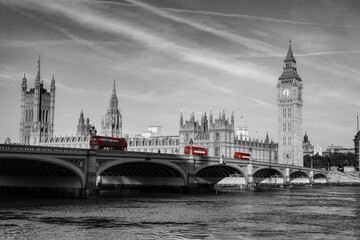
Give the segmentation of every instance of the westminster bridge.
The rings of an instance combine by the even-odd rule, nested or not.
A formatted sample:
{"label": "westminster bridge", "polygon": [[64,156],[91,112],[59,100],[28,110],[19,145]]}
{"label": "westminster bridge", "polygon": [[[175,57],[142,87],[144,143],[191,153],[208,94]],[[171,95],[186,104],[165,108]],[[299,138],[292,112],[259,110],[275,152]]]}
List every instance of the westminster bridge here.
{"label": "westminster bridge", "polygon": [[185,155],[139,152],[70,148],[47,147],[39,146],[22,145],[0,144],[0,185],[1,189],[18,188],[26,188],[39,190],[44,189],[56,189],[68,196],[76,196],[85,197],[92,194],[98,194],[100,189],[113,189],[124,187],[149,186],[164,187],[177,187],[181,189],[190,189],[205,186],[234,186],[244,189],[253,189],[258,186],[265,186],[286,187],[296,185],[310,185],[314,183],[326,183],[328,172],[323,170],[251,160],[211,157],[202,157],[191,155]]}

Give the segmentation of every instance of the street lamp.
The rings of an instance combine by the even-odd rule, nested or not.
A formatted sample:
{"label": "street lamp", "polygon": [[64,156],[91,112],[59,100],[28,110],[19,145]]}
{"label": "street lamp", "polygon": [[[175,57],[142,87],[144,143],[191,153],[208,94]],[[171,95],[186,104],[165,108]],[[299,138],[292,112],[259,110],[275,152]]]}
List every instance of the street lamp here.
{"label": "street lamp", "polygon": [[91,142],[92,144],[90,146],[92,150],[94,147],[93,143],[94,139],[95,134],[96,136],[97,131],[95,127],[94,128],[94,124],[89,130],[89,131],[91,138]]}
{"label": "street lamp", "polygon": [[287,164],[288,165],[289,158],[289,154],[286,155],[286,159],[287,161],[286,160]]}
{"label": "street lamp", "polygon": [[194,143],[192,137],[189,142],[190,146],[190,155],[193,155],[192,147],[193,143]]}

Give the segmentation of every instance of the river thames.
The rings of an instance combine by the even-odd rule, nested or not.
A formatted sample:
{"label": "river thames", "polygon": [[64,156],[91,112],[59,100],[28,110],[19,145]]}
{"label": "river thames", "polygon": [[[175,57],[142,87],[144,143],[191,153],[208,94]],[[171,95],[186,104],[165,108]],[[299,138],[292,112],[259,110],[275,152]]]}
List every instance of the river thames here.
{"label": "river thames", "polygon": [[18,198],[0,197],[0,239],[131,239],[306,239],[360,239],[360,187],[312,187],[314,188],[222,192],[218,194],[135,193],[113,196],[101,197],[97,199],[56,199]]}

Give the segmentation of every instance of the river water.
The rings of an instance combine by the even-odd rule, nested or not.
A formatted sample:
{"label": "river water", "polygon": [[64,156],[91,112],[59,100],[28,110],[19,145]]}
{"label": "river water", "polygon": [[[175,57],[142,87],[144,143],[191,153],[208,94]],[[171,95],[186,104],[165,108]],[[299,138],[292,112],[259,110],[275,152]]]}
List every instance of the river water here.
{"label": "river water", "polygon": [[360,187],[312,187],[314,188],[223,192],[216,194],[134,193],[103,197],[96,199],[45,199],[0,197],[0,239],[114,239],[268,239],[360,239]]}

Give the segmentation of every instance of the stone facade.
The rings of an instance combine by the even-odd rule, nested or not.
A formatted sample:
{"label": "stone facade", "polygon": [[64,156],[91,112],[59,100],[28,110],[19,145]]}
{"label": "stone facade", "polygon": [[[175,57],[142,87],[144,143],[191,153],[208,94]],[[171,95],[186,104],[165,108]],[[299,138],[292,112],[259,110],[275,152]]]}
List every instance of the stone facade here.
{"label": "stone facade", "polygon": [[22,81],[21,94],[21,109],[20,132],[19,142],[22,144],[31,144],[35,145],[47,138],[51,138],[53,136],[54,126],[55,98],[55,82],[54,75],[51,81],[50,91],[47,91],[44,87],[43,81],[41,81],[40,62],[40,55],[37,64],[38,71],[35,79],[34,86],[35,87],[28,90],[27,87],[27,80],[25,74]]}
{"label": "stone facade", "polygon": [[90,131],[91,127],[92,127],[90,123],[90,119],[88,118],[86,119],[86,123],[85,121],[83,111],[81,111],[80,116],[78,122],[77,131],[76,135],[77,137],[90,136]]}
{"label": "stone facade", "polygon": [[278,139],[279,143],[278,154],[279,155],[278,162],[282,164],[289,164],[299,166],[303,166],[303,156],[302,133],[302,111],[303,103],[302,96],[303,82],[297,72],[296,62],[292,52],[291,43],[290,41],[288,52],[284,62],[283,72],[279,78],[277,84],[278,121]]}
{"label": "stone facade", "polygon": [[128,151],[153,152],[158,153],[158,152],[162,153],[175,154],[180,154],[179,136],[157,136],[155,137],[132,137],[126,138],[128,145]]}
{"label": "stone facade", "polygon": [[268,134],[263,142],[256,139],[243,138],[242,136],[237,136],[234,129],[235,123],[233,113],[230,120],[226,118],[224,111],[220,113],[218,118],[214,118],[211,110],[208,120],[206,113],[202,115],[200,122],[195,119],[195,114],[191,113],[189,120],[184,121],[183,114],[182,112],[180,116],[180,127],[178,136],[161,136],[145,138],[146,137],[139,137],[127,138],[128,146],[128,151],[155,152],[179,154],[184,154],[184,150],[185,146],[190,145],[190,140],[192,140],[194,146],[199,146],[207,148],[209,156],[233,158],[234,152],[238,151],[251,153],[252,159],[258,161],[277,163],[277,144],[270,140]]}
{"label": "stone facade", "polygon": [[122,116],[118,107],[118,101],[116,93],[115,79],[114,81],[112,95],[109,102],[109,107],[106,114],[102,117],[101,126],[101,132],[99,135],[105,136],[118,137],[122,137]]}

